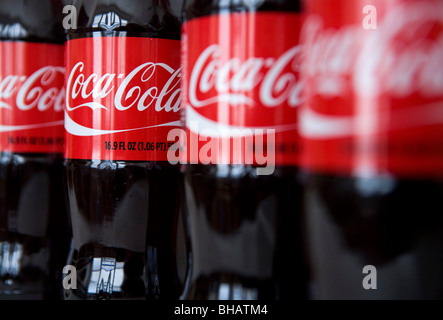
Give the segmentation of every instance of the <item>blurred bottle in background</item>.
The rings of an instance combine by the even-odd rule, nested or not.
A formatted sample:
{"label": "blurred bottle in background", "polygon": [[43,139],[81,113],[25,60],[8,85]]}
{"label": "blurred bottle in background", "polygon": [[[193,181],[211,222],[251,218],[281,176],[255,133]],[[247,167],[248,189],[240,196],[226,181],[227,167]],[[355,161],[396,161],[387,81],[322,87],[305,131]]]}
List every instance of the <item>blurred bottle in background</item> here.
{"label": "blurred bottle in background", "polygon": [[65,290],[66,299],[177,299],[181,293],[182,280],[177,265],[176,245],[180,200],[181,173],[178,166],[172,166],[167,161],[168,140],[167,135],[170,130],[179,126],[180,112],[180,20],[176,9],[172,10],[170,1],[164,0],[106,0],[73,1],[78,23],[76,27],[69,29],[66,56],[67,69],[66,76],[67,101],[65,122],[66,136],[65,152],[70,213],[73,227],[73,250],[70,262],[77,270],[77,288]]}
{"label": "blurred bottle in background", "polygon": [[298,180],[299,149],[297,127],[297,108],[300,104],[302,84],[298,74],[300,59],[299,32],[302,21],[299,1],[245,1],[241,0],[223,1],[188,0],[184,2],[182,36],[183,98],[182,105],[187,134],[187,158],[188,164],[184,165],[186,203],[193,258],[189,290],[184,295],[184,299],[289,299],[306,298],[306,269],[302,251],[301,218],[301,186]]}
{"label": "blurred bottle in background", "polygon": [[64,199],[63,170],[63,109],[65,100],[64,83],[64,35],[61,23],[62,11],[61,1],[50,1],[0,0],[0,299],[60,299],[62,295],[62,269],[66,262],[69,246],[70,235]]}
{"label": "blurred bottle in background", "polygon": [[301,134],[304,152],[301,163],[308,173],[305,202],[305,211],[310,241],[310,254],[313,264],[313,277],[314,299],[443,299],[443,21],[443,3],[439,1],[403,1],[306,0],[307,19],[303,27],[302,38],[306,57],[302,72],[306,85],[307,99],[300,111]]}

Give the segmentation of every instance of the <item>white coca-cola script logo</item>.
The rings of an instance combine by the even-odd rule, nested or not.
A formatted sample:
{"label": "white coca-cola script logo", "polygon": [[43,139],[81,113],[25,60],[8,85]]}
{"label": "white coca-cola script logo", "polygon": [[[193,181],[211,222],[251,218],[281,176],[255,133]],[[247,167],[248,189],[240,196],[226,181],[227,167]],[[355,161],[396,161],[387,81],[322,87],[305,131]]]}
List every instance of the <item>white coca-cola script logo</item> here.
{"label": "white coca-cola script logo", "polygon": [[[350,94],[349,89],[355,90],[358,94],[366,96],[376,96],[386,93],[398,98],[407,97],[416,92],[420,92],[425,97],[437,97],[443,95],[443,31],[435,40],[422,37],[437,23],[443,24],[443,3],[435,1],[416,1],[399,4],[390,10],[380,24],[377,30],[366,31],[359,25],[344,27],[338,30],[330,29],[324,29],[322,19],[317,16],[310,17],[305,22],[302,33],[302,40],[307,52],[303,66],[306,76],[311,79],[317,78],[312,90],[320,94],[335,96],[345,96]],[[406,33],[408,38],[408,44],[401,47],[395,45],[398,37],[405,36]],[[352,86],[347,85],[350,76],[352,80]]]}
{"label": "white coca-cola script logo", "polygon": [[[425,98],[443,97],[443,1],[416,1],[412,3],[406,2],[390,12],[381,23],[380,32],[372,32],[359,55],[353,77],[355,90],[360,94],[375,96],[384,93],[388,93],[394,97],[399,98],[407,97],[414,93],[419,92]],[[435,39],[425,38],[426,34],[439,23],[440,30],[439,34]],[[406,45],[402,47],[395,47],[396,37],[408,36]]]}
{"label": "white coca-cola script logo", "polygon": [[[352,91],[369,104],[360,106],[359,114],[352,116],[332,116],[321,114],[311,108],[304,108],[300,114],[301,124],[300,131],[303,136],[314,138],[331,138],[343,136],[349,136],[358,132],[367,135],[379,130],[393,130],[439,124],[443,124],[442,102],[435,102],[435,99],[443,99],[443,3],[438,1],[414,1],[395,5],[380,22],[377,30],[364,31],[359,24],[338,29],[325,29],[321,17],[314,16],[307,19],[302,30],[302,42],[306,49],[305,62],[302,66],[303,72],[309,80],[311,94],[316,94],[333,97],[337,96],[352,97]],[[422,97],[421,102],[415,101],[405,108],[383,111],[390,114],[372,114],[380,111],[371,107],[371,100],[384,95],[398,99],[407,99],[416,93]],[[376,119],[396,119],[394,126],[382,128]],[[426,37],[433,31],[436,37]]]}
{"label": "white coca-cola script logo", "polygon": [[[260,104],[267,107],[276,107],[285,103],[291,107],[298,107],[301,103],[302,81],[297,78],[302,51],[300,46],[293,47],[285,52],[278,58],[269,58],[251,57],[243,61],[239,58],[235,57],[221,63],[221,49],[217,43],[206,48],[197,59],[191,74],[189,85],[189,96],[190,104],[195,108],[204,107],[219,102],[228,102],[232,107],[240,104],[253,105],[257,104],[246,94],[257,89],[259,93]],[[216,90],[216,95],[212,94],[208,99],[201,98],[211,90]]]}
{"label": "white coca-cola script logo", "polygon": [[[67,103],[67,111],[72,111],[79,108],[86,107],[90,108],[94,110],[99,108],[109,110],[106,106],[95,100],[103,99],[112,93],[114,96],[114,106],[116,110],[124,111],[131,108],[135,108],[139,111],[143,111],[152,106],[158,112],[162,111],[167,112],[178,112],[180,108],[180,101],[181,91],[180,86],[181,72],[181,68],[175,69],[164,63],[157,63],[147,62],[135,68],[126,76],[123,74],[107,73],[100,76],[95,73],[86,76],[83,72],[85,66],[83,62],[78,62],[72,69],[68,77],[66,97]],[[169,79],[164,83],[159,86],[158,83],[146,84],[150,81],[156,80],[156,75],[159,69],[167,71],[170,75]],[[123,79],[120,85],[116,88],[115,84],[117,79]],[[78,97],[82,101],[78,104],[73,104]],[[90,98],[94,99],[90,102],[83,102]]]}
{"label": "white coca-cola script logo", "polygon": [[[88,75],[83,73],[86,65],[82,62],[77,62],[68,76],[66,96],[66,106],[67,112],[86,107],[92,110],[103,109],[110,111],[109,107],[97,102],[109,96],[113,98],[113,106],[116,110],[123,111],[133,108],[140,112],[152,109],[156,112],[170,112],[174,114],[180,111],[181,90],[180,86],[181,74],[181,68],[175,69],[164,63],[156,63],[148,62],[140,65],[132,70],[128,75],[112,73],[107,73],[100,75],[93,73]],[[86,127],[76,122],[69,114],[65,112],[65,128],[68,133],[79,136],[93,136],[132,131],[164,126],[176,126],[180,125],[179,121],[172,121],[164,123],[156,123],[141,127],[103,129]],[[169,75],[165,83],[158,80],[165,77],[157,75],[162,71]],[[117,87],[117,79],[123,79]],[[75,104],[76,100],[80,100],[79,104]],[[88,99],[93,101],[86,102]]]}
{"label": "white coca-cola script logo", "polygon": [[64,68],[60,67],[46,66],[36,71],[28,77],[23,75],[14,75],[0,76],[0,108],[12,109],[13,107],[8,101],[16,94],[15,103],[18,110],[25,111],[37,108],[36,109],[43,112],[52,108],[54,111],[59,112],[63,110],[65,101],[65,91],[63,85],[63,81],[58,81],[63,78]]}

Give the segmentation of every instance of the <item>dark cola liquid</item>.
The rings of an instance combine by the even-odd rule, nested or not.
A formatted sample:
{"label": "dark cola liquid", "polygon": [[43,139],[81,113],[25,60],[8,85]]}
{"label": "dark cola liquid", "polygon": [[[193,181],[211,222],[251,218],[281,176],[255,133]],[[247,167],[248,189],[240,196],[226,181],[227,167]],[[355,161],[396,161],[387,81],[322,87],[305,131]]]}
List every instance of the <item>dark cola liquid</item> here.
{"label": "dark cola liquid", "polygon": [[302,189],[297,177],[297,169],[292,167],[277,167],[273,175],[265,176],[257,176],[255,167],[238,165],[221,165],[217,166],[187,165],[185,176],[185,189],[192,243],[193,261],[193,274],[187,298],[192,299],[250,300],[263,299],[306,299],[306,288],[305,283],[306,271],[303,256],[300,212],[301,194]]}
{"label": "dark cola liquid", "polygon": [[[313,174],[307,180],[305,204],[306,208],[307,230],[310,236],[310,253],[313,269],[313,298],[318,299],[443,299],[443,184],[439,181],[409,180],[383,176],[367,178],[360,178]],[[376,288],[364,289],[363,279],[371,274],[362,270],[367,265],[375,266],[376,277],[372,283]],[[368,282],[365,287],[370,287]]]}
{"label": "dark cola liquid", "polygon": [[149,298],[176,299],[180,293],[180,281],[177,267],[175,246],[179,204],[177,200],[181,177],[178,169],[166,163],[158,163],[68,160],[67,163],[70,209],[73,227],[74,249],[70,263],[77,268],[77,289],[66,292],[68,298],[97,299],[122,298]]}
{"label": "dark cola liquid", "polygon": [[[73,250],[69,261],[77,270],[77,288],[65,290],[65,299],[177,299],[181,293],[185,265],[177,260],[177,246],[179,232],[180,198],[182,179],[178,166],[173,166],[166,162],[153,162],[66,159],[66,163],[70,212],[73,228]],[[78,12],[78,29],[68,31],[69,40],[85,37],[150,37],[180,40],[180,21],[171,9],[169,1],[115,1],[102,1],[74,2]],[[182,255],[182,260],[186,260],[186,256]],[[150,53],[133,53],[148,55]]]}
{"label": "dark cola liquid", "polygon": [[60,299],[62,292],[61,280],[62,274],[62,269],[65,264],[69,247],[69,233],[64,198],[63,173],[62,156],[30,155],[2,153],[0,159],[0,249],[1,261],[0,266],[1,288],[0,297],[7,299]]}
{"label": "dark cola liquid", "polygon": [[[0,299],[60,299],[62,295],[62,269],[65,264],[69,248],[70,233],[66,211],[63,177],[63,158],[61,154],[45,154],[0,152]],[[64,41],[63,30],[61,26],[61,3],[54,1],[18,1],[0,0],[0,41],[19,41],[45,43],[57,43],[62,45]]]}
{"label": "dark cola liquid", "polygon": [[[301,214],[301,196],[302,188],[298,178],[298,168],[287,166],[277,166],[273,175],[257,175],[257,168],[250,165],[189,165],[184,166],[187,212],[192,248],[192,275],[185,299],[249,300],[306,299],[306,269],[302,245]],[[215,14],[224,14],[236,12],[265,11],[299,12],[301,4],[297,1],[205,1],[196,0],[185,2],[184,11],[185,22],[200,17]]]}

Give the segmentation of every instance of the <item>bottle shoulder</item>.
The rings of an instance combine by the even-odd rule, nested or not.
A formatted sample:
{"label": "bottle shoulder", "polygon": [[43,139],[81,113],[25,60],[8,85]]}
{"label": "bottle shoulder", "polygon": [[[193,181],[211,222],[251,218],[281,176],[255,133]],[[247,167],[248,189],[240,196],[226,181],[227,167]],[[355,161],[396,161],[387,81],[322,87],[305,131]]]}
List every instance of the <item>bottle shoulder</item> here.
{"label": "bottle shoulder", "polygon": [[218,1],[214,0],[210,1],[204,0],[188,0],[182,10],[182,18],[184,22],[191,19],[209,15],[226,13],[245,12],[264,12],[269,11],[292,12],[301,12],[301,1],[287,0],[234,0]]}
{"label": "bottle shoulder", "polygon": [[166,161],[135,161],[113,160],[101,160],[97,159],[93,160],[75,159],[64,159],[64,163],[65,167],[69,170],[84,169],[112,169],[116,170],[123,169],[131,169],[156,170],[166,170],[179,172],[179,167],[172,165]]}
{"label": "bottle shoulder", "polygon": [[114,1],[92,1],[88,2],[78,1],[74,1],[73,4],[77,13],[77,25],[73,28],[67,29],[68,38],[71,39],[94,36],[99,36],[104,37],[109,36],[116,37],[120,36],[127,37],[151,37],[155,38],[180,39],[180,27],[181,23],[180,18],[168,5],[162,3],[154,5],[151,1],[134,1],[126,3]]}
{"label": "bottle shoulder", "polygon": [[4,152],[0,152],[0,164],[4,165],[10,163],[16,164],[37,163],[45,163],[49,164],[54,163],[63,163],[63,155],[56,153],[22,153]]}
{"label": "bottle shoulder", "polygon": [[65,39],[64,31],[62,25],[62,3],[58,1],[43,0],[39,1],[28,1],[24,2],[13,0],[2,0],[0,7],[0,41],[10,40],[46,43],[64,43]]}

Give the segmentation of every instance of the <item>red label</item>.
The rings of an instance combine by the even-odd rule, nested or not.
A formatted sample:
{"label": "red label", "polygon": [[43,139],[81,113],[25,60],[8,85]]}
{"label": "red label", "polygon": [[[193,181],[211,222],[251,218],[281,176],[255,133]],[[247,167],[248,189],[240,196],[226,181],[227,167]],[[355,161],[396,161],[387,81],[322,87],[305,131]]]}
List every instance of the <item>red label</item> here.
{"label": "red label", "polygon": [[306,84],[307,102],[300,110],[300,133],[302,138],[304,154],[301,164],[311,170],[349,175],[389,174],[406,177],[443,178],[443,2],[439,0],[391,1],[373,0],[368,7],[366,1],[342,0],[309,0],[307,4],[308,16],[302,31],[302,42],[305,47],[305,58],[302,71]]}
{"label": "red label", "polygon": [[167,140],[167,135],[170,130],[180,125],[180,80],[181,76],[180,57],[180,41],[163,39],[128,37],[98,37],[71,40],[67,42],[66,107],[65,120],[66,140],[65,157],[73,159],[87,159],[149,161],[167,161],[167,151],[172,143]]}
{"label": "red label", "polygon": [[0,41],[0,152],[44,153],[62,153],[64,133],[63,128],[63,110],[65,101],[64,80],[64,45],[7,41]]}
{"label": "red label", "polygon": [[301,19],[297,13],[269,12],[257,12],[214,15],[193,19],[183,24],[183,39],[183,106],[186,112],[186,127],[188,131],[188,155],[190,163],[254,163],[263,164],[263,155],[268,155],[268,161],[273,161],[269,156],[275,156],[275,163],[292,165],[298,163],[297,109],[301,102],[302,83],[299,78],[298,73],[301,50],[298,39]]}

